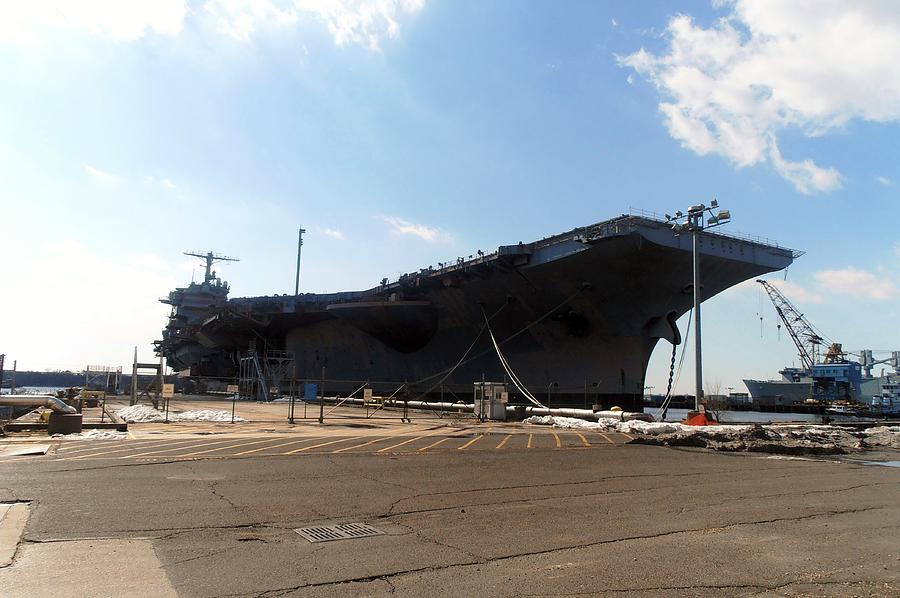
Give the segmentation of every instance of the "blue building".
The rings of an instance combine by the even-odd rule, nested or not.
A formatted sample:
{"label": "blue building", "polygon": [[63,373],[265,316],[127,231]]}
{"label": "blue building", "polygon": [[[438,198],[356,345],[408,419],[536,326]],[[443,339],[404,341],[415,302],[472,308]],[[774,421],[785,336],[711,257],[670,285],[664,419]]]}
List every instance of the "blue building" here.
{"label": "blue building", "polygon": [[849,401],[858,401],[860,394],[860,388],[862,376],[861,364],[847,361],[846,362],[826,363],[817,364],[813,366],[812,376],[815,387],[815,396],[820,400],[831,402],[840,400]]}

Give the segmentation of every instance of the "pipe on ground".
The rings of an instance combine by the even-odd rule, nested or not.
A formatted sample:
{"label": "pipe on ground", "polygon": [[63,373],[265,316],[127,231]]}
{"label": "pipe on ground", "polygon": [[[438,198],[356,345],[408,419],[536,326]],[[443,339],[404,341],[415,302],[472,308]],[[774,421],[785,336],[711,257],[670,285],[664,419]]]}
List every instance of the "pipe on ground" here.
{"label": "pipe on ground", "polygon": [[[524,408],[526,415],[547,415],[576,418],[594,421],[600,419],[613,419],[621,421],[639,420],[644,421],[655,421],[651,414],[609,410],[595,411],[585,409],[565,408],[546,408],[530,406],[507,406],[507,412],[513,414]],[[431,402],[412,400],[404,402],[400,399],[388,399],[383,402],[384,406],[395,407],[403,407],[405,403],[408,408],[449,411],[474,412],[474,404],[465,403]],[[325,397],[325,401],[336,403],[359,405],[364,405],[364,399],[358,398],[348,398],[342,399]]]}
{"label": "pipe on ground", "polygon": [[66,413],[70,414],[78,412],[75,408],[55,397],[43,395],[2,395],[0,398],[0,405],[8,406],[29,407],[45,407],[59,413]]}

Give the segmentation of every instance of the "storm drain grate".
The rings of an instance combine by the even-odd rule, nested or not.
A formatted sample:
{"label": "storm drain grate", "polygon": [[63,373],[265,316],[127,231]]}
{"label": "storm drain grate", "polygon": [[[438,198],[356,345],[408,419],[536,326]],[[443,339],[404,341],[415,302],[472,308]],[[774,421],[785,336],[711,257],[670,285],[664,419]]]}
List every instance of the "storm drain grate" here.
{"label": "storm drain grate", "polygon": [[350,523],[328,526],[320,526],[294,529],[294,531],[307,540],[312,543],[324,542],[338,540],[383,535],[383,531],[366,524],[358,523]]}

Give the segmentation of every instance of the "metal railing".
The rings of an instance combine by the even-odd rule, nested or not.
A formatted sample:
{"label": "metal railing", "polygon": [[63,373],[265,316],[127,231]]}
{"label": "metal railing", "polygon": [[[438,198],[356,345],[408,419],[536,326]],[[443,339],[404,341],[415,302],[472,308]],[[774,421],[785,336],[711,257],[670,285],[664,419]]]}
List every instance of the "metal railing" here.
{"label": "metal railing", "polygon": [[[716,233],[708,232],[703,233],[711,236],[728,238],[767,246],[791,252],[792,256],[796,259],[805,254],[805,252],[786,247],[780,244],[777,240],[756,235],[735,231],[727,233],[717,232]],[[665,216],[655,212],[633,207],[629,207],[629,215],[643,218],[665,224],[668,223]]]}

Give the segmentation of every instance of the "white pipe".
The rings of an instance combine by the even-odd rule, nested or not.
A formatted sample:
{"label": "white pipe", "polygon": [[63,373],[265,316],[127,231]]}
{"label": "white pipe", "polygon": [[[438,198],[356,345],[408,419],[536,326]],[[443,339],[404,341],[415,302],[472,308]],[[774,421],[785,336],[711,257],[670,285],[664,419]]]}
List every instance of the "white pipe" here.
{"label": "white pipe", "polygon": [[[565,408],[551,408],[520,405],[518,406],[507,406],[507,413],[514,413],[523,408],[527,415],[549,415],[594,420],[603,418],[614,419],[621,421],[640,420],[645,421],[655,421],[651,414],[620,411],[594,411],[585,409]],[[449,411],[456,410],[464,412],[474,412],[474,404],[462,403],[432,402],[395,399],[388,399],[374,404],[392,407],[403,407],[404,403],[410,408]],[[358,398],[341,399],[333,397],[324,399],[330,402],[340,401],[345,404],[364,405],[364,399]]]}
{"label": "white pipe", "polygon": [[46,395],[2,395],[0,398],[0,405],[14,406],[47,407],[58,413],[77,413],[75,408],[67,404],[58,398]]}

